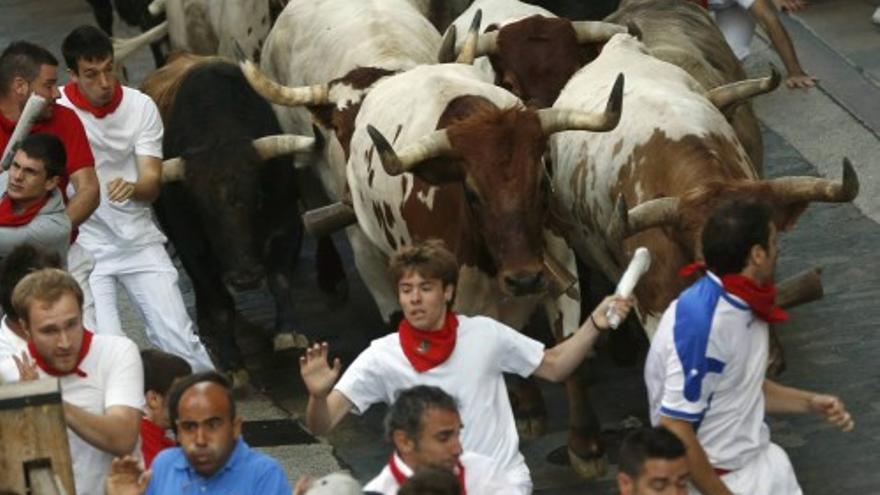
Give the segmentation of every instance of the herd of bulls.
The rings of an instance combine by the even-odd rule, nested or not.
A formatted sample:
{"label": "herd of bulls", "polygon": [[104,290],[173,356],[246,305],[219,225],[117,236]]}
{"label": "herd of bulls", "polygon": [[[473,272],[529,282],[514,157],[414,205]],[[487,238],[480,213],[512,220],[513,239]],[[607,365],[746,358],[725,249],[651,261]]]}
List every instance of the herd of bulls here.
{"label": "herd of bulls", "polygon": [[[308,204],[305,227],[318,237],[319,285],[332,291],[344,276],[328,234],[345,227],[358,271],[387,322],[398,309],[396,292],[386,279],[386,259],[399,246],[438,237],[457,255],[461,265],[455,310],[491,315],[519,329],[542,306],[558,339],[579,327],[579,294],[591,288],[578,285],[576,259],[609,280],[618,280],[636,246],[647,246],[655,261],[636,291],[638,320],[650,337],[663,310],[691,280],[681,278],[678,269],[700,257],[699,232],[713,205],[732,197],[759,197],[773,204],[778,228],[789,229],[811,201],[847,202],[858,194],[857,174],[845,159],[840,183],[806,176],[763,180],[761,131],[747,99],[775,89],[780,74],[749,80],[705,9],[683,0],[625,0],[605,22],[569,22],[539,7],[513,0],[439,1],[418,0],[256,0],[156,0],[164,5],[170,44],[196,53],[175,56],[147,79],[142,89],[157,101],[165,123],[165,185],[155,210],[194,284],[201,330],[222,335],[224,360],[239,359],[230,331],[238,322],[230,292],[266,281],[277,301],[276,345],[295,344],[290,279],[302,239],[301,204]],[[588,401],[582,373],[568,382],[571,426],[568,451],[574,467],[587,477],[604,469],[598,421]],[[297,167],[317,175],[323,191],[303,186],[287,154],[298,152]]]}

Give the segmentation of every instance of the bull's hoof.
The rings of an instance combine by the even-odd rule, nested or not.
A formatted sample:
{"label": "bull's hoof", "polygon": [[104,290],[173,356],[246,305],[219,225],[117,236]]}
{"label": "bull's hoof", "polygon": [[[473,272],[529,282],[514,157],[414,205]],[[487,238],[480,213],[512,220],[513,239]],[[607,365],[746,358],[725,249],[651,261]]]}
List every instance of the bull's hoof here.
{"label": "bull's hoof", "polygon": [[576,453],[569,447],[567,450],[570,464],[578,476],[585,479],[594,479],[602,477],[606,473],[608,464],[607,457],[603,454],[594,455],[585,457],[581,456]]}
{"label": "bull's hoof", "polygon": [[227,374],[232,383],[233,391],[243,391],[247,389],[250,384],[250,376],[247,370],[243,367],[230,370]]}
{"label": "bull's hoof", "polygon": [[304,349],[308,348],[309,343],[307,338],[303,335],[293,332],[283,332],[275,335],[273,339],[273,349],[275,352],[279,352],[291,349]]}
{"label": "bull's hoof", "polygon": [[534,440],[545,434],[547,419],[545,414],[524,412],[520,411],[515,419],[518,432],[521,439]]}

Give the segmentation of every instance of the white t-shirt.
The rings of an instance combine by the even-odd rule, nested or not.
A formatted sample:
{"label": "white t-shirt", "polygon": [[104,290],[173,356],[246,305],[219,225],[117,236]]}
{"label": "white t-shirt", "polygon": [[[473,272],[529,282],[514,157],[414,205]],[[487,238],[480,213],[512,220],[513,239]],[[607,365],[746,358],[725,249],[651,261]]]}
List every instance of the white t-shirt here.
{"label": "white t-shirt", "polygon": [[755,0],[708,0],[709,10],[730,47],[739,60],[744,60],[750,53],[749,45],[754,34],[756,23],[749,11]]}
{"label": "white t-shirt", "polygon": [[743,301],[725,292],[718,278],[710,273],[685,291],[666,311],[662,317],[647,357],[644,373],[648,391],[652,424],[658,424],[661,415],[692,422],[700,443],[714,467],[733,471],[741,468],[769,445],[769,430],[764,421],[765,409],[763,385],[768,356],[768,324],[757,318]]}
{"label": "white t-shirt", "polygon": [[[471,452],[465,452],[458,458],[464,469],[464,482],[466,486],[466,492],[470,495],[516,495],[520,493],[516,488],[509,486],[499,477],[491,459],[485,456]],[[364,486],[364,492],[377,492],[386,495],[397,495],[400,486],[391,471],[387,464],[378,475]],[[396,466],[407,479],[413,475],[412,469],[403,462],[396,452],[394,456]]]}
{"label": "white t-shirt", "polygon": [[354,404],[354,412],[359,414],[378,402],[392,404],[400,391],[418,385],[430,385],[439,387],[457,399],[464,428],[461,434],[462,445],[467,450],[487,456],[494,461],[497,471],[504,474],[509,482],[518,484],[530,482],[529,472],[519,448],[518,434],[502,373],[514,373],[524,377],[531,375],[543,360],[544,348],[542,344],[491,318],[458,316],[459,324],[455,349],[445,362],[423,373],[418,373],[411,365],[402,350],[398,334],[394,333],[373,341],[369,347],[359,355],[334,387]]}
{"label": "white t-shirt", "polygon": [[132,200],[120,203],[107,200],[107,183],[118,176],[133,183],[138,177],[136,155],[162,157],[163,126],[155,103],[147,96],[135,89],[123,87],[123,98],[118,108],[112,113],[101,119],[73,105],[62,91],[58,103],[74,110],[84,126],[95,160],[95,169],[100,185],[101,200],[98,208],[79,228],[78,242],[94,256],[99,265],[107,257],[120,250],[132,250],[145,245],[165,242],[166,238],[156,225],[150,204]]}
{"label": "white t-shirt", "polygon": [[[78,367],[88,376],[81,377],[73,373],[60,378],[62,399],[91,413],[101,415],[111,406],[125,406],[140,410],[144,408],[143,377],[142,363],[137,347],[129,338],[94,334],[89,352]],[[77,495],[99,495],[104,493],[104,480],[114,455],[89,445],[68,427],[68,436]],[[8,363],[13,360],[7,357],[0,366],[3,381],[17,381],[19,377],[13,362],[13,374],[9,373]],[[38,369],[40,378],[52,378],[42,370]]]}
{"label": "white t-shirt", "polygon": [[0,360],[2,360],[13,355],[20,356],[22,352],[27,352],[27,341],[16,334],[9,328],[6,317],[0,317]]}

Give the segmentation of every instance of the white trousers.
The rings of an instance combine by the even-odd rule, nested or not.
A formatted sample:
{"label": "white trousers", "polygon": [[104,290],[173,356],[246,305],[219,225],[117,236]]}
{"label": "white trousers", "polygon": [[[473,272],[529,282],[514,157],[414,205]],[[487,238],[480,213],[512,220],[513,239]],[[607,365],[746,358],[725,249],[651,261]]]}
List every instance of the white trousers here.
{"label": "white trousers", "polygon": [[94,259],[90,253],[77,242],[70,246],[68,252],[67,267],[68,271],[82,288],[84,298],[83,305],[83,323],[86,328],[93,331],[96,327],[95,302],[90,288],[89,277],[95,265]]}
{"label": "white trousers", "polygon": [[[742,468],[723,475],[721,479],[730,491],[737,495],[802,495],[802,491],[797,481],[791,462],[783,449],[774,443],[770,443],[768,447],[748,461],[746,465]],[[696,495],[700,492],[691,486],[689,491],[690,495]]]}
{"label": "white trousers", "polygon": [[744,60],[750,53],[749,45],[753,37],[756,26],[756,22],[751,16],[750,12],[737,4],[716,10],[711,11],[720,30],[736,56],[740,61]]}
{"label": "white trousers", "polygon": [[[97,320],[96,333],[116,335],[124,335],[118,310],[116,289],[118,281],[124,287],[133,306],[138,312],[145,324],[148,339],[161,350],[178,355],[190,363],[195,372],[215,369],[206,350],[194,331],[194,325],[187,312],[178,285],[178,273],[161,245],[146,247],[145,258],[153,258],[154,270],[143,271],[143,258],[134,262],[141,269],[127,274],[124,269],[112,275],[100,266],[101,260],[97,261],[96,269],[88,279],[94,296]],[[117,256],[113,262],[119,268],[120,260]]]}

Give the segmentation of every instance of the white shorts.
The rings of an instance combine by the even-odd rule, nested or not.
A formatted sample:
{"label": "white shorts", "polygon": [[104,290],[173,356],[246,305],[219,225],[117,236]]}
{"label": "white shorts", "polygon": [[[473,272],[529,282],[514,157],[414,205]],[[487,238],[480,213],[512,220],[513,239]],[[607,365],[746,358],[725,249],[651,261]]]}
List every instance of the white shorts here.
{"label": "white shorts", "polygon": [[[791,462],[783,449],[774,443],[770,443],[767,448],[755,456],[742,468],[723,475],[721,479],[731,492],[737,495],[802,495],[802,491],[797,481]],[[691,486],[689,490],[689,495],[697,495],[701,493]]]}
{"label": "white shorts", "polygon": [[711,12],[720,30],[737,58],[741,61],[745,59],[750,53],[749,45],[754,35],[756,24],[749,11],[737,4],[716,10],[712,10]]}

